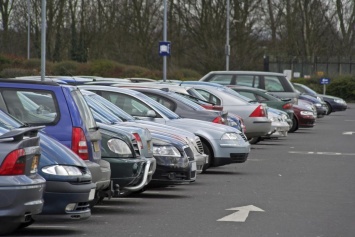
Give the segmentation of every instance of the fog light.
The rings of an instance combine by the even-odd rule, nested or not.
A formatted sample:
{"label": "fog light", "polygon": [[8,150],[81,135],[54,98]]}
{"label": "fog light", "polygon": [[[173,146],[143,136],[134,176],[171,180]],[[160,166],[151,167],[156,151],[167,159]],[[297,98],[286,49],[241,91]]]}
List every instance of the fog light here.
{"label": "fog light", "polygon": [[65,209],[65,211],[73,211],[76,207],[76,203],[71,203],[67,205]]}

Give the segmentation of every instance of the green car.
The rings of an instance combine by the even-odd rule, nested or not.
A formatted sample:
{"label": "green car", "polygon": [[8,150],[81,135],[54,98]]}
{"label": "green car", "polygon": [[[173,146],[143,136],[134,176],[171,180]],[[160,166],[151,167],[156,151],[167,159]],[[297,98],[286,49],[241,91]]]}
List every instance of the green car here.
{"label": "green car", "polygon": [[252,99],[250,100],[265,104],[269,107],[277,109],[286,112],[289,116],[292,121],[294,115],[293,110],[293,105],[291,99],[281,99],[274,96],[265,90],[256,88],[239,86],[235,86],[231,85],[232,86],[227,86],[242,95],[246,97]]}

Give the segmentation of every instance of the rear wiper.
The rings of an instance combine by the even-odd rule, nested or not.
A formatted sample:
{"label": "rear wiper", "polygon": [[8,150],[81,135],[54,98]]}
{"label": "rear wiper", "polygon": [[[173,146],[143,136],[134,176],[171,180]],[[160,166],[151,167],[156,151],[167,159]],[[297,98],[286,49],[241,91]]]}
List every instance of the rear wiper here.
{"label": "rear wiper", "polygon": [[89,128],[90,131],[98,131],[100,129],[98,128],[100,127],[97,126]]}
{"label": "rear wiper", "polygon": [[29,127],[31,126],[27,123],[23,123],[19,128]]}

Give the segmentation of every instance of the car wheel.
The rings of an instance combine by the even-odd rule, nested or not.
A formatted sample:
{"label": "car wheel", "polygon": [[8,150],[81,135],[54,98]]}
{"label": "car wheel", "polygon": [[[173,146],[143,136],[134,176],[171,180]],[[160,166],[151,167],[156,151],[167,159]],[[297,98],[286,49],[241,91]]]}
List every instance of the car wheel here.
{"label": "car wheel", "polygon": [[296,132],[294,131],[298,130],[298,122],[296,118],[294,116],[292,126],[289,130],[288,132],[291,133]]}
{"label": "car wheel", "polygon": [[248,140],[250,144],[256,144],[261,141],[261,137],[252,137],[252,138]]}
{"label": "car wheel", "polygon": [[204,164],[203,168],[202,169],[202,173],[205,173],[208,168],[212,165],[213,159],[213,153],[211,151],[211,147],[210,149],[209,145],[204,142],[202,142],[202,144],[204,151],[205,154],[208,155],[208,164]]}
{"label": "car wheel", "polygon": [[329,115],[332,111],[332,108],[330,104],[327,102],[326,103],[327,109],[327,113],[325,114]]}

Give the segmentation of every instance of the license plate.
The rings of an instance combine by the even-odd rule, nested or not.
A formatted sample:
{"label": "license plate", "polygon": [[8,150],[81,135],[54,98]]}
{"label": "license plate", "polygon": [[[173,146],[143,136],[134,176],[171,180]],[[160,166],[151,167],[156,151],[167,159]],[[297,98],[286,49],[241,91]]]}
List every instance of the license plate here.
{"label": "license plate", "polygon": [[88,198],[89,201],[93,200],[95,196],[95,192],[96,190],[95,189],[91,189],[89,195],[89,200]]}
{"label": "license plate", "polygon": [[39,156],[37,155],[36,154],[33,158],[32,162],[31,167],[30,173],[36,173],[38,170]]}
{"label": "license plate", "polygon": [[193,162],[192,164],[191,162],[191,171],[196,171],[197,170],[196,163],[197,162]]}
{"label": "license plate", "polygon": [[99,152],[100,151],[100,147],[98,142],[96,140],[94,143],[93,141],[94,152]]}

